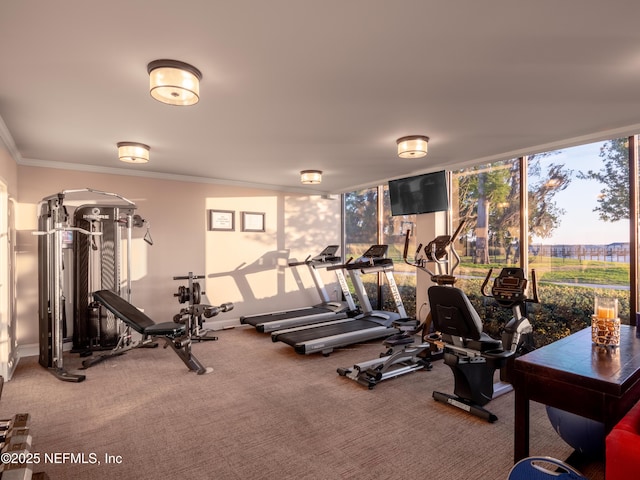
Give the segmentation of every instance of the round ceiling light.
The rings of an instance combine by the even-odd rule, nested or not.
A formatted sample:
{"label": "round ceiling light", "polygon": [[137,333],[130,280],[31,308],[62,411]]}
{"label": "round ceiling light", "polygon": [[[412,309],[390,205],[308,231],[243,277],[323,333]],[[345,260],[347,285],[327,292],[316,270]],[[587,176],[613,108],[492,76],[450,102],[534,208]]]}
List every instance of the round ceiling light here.
{"label": "round ceiling light", "polygon": [[426,156],[428,151],[428,145],[429,137],[420,135],[410,135],[412,136],[407,136],[397,139],[398,156],[402,158],[420,158]]}
{"label": "round ceiling light", "polygon": [[165,104],[181,106],[187,106],[196,104],[199,100],[199,83],[202,78],[201,72],[196,68],[186,63],[174,60],[162,59],[164,60],[156,60],[148,64],[147,70],[150,78],[150,93],[153,98]]}
{"label": "round ceiling light", "polygon": [[320,184],[322,180],[322,171],[318,170],[304,170],[300,172],[301,178],[301,182],[304,184]]}
{"label": "round ceiling light", "polygon": [[120,142],[117,144],[118,150],[118,155],[120,160],[127,163],[138,163],[136,164],[146,163],[149,161],[150,147],[144,144],[135,142]]}

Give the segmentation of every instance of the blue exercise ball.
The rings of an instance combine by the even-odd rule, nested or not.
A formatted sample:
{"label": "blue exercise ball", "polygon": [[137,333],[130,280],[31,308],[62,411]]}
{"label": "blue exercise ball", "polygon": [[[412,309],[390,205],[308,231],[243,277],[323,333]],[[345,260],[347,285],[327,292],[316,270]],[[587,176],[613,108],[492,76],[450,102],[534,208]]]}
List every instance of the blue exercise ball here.
{"label": "blue exercise ball", "polygon": [[581,454],[596,455],[603,455],[605,448],[605,431],[604,424],[569,412],[548,406],[546,408],[548,417],[554,429],[563,440]]}

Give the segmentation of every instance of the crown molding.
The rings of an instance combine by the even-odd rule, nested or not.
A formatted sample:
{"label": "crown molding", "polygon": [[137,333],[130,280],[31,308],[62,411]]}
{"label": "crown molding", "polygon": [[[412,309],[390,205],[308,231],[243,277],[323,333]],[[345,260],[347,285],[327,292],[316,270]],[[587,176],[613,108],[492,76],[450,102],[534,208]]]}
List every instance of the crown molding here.
{"label": "crown molding", "polygon": [[242,188],[248,188],[289,193],[293,193],[311,196],[330,196],[329,192],[320,190],[298,189],[284,186],[264,184],[252,182],[244,182],[232,180],[164,173],[149,171],[143,171],[119,168],[61,162],[57,162],[22,158],[18,163],[23,166],[68,170],[117,175],[193,183],[210,184],[230,186]]}

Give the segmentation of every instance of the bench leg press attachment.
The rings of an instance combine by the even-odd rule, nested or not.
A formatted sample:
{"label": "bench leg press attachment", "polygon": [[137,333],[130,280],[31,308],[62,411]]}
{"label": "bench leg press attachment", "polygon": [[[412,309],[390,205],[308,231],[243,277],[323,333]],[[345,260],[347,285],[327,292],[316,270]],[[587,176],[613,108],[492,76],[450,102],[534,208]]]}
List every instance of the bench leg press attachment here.
{"label": "bench leg press attachment", "polygon": [[194,371],[199,375],[209,373],[213,371],[213,367],[204,367],[196,357],[191,352],[191,341],[187,336],[171,339],[164,336],[165,344],[165,348],[169,345],[190,370]]}

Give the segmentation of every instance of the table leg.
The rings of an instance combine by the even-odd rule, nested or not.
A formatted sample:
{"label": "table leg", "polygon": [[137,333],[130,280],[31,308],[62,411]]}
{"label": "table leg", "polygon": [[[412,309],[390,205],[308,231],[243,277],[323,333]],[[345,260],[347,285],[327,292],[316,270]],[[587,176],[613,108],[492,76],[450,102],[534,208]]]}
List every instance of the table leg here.
{"label": "table leg", "polygon": [[530,415],[530,404],[529,399],[523,388],[515,388],[515,408],[514,431],[514,463],[530,455],[529,454]]}

